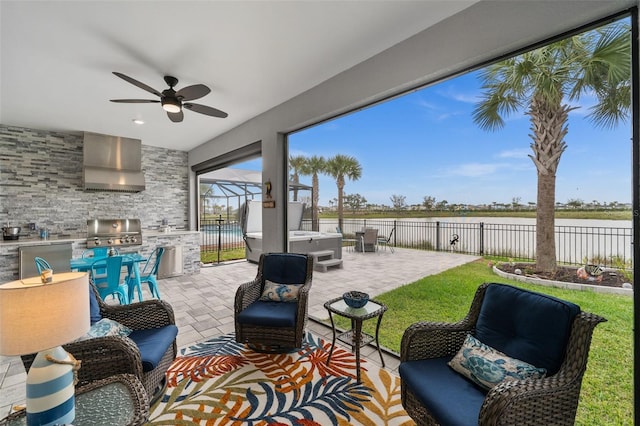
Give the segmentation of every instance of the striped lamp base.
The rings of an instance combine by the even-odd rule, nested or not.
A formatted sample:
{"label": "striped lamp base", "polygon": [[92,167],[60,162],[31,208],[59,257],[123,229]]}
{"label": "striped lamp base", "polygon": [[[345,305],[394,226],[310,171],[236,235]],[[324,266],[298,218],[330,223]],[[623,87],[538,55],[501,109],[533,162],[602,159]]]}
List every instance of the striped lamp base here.
{"label": "striped lamp base", "polygon": [[71,424],[75,418],[74,375],[71,365],[50,362],[46,358],[47,354],[57,360],[71,362],[72,358],[62,347],[58,346],[38,353],[27,375],[26,388],[26,416],[28,425],[49,426]]}

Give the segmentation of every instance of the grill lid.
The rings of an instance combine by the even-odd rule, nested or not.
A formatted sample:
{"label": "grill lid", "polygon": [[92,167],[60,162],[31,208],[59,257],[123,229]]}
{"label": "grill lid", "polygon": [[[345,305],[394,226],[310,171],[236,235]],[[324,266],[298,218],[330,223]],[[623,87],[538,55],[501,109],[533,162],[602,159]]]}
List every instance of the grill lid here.
{"label": "grill lid", "polygon": [[87,247],[91,248],[102,246],[106,247],[115,246],[142,245],[142,240],[140,219],[93,219],[87,221]]}

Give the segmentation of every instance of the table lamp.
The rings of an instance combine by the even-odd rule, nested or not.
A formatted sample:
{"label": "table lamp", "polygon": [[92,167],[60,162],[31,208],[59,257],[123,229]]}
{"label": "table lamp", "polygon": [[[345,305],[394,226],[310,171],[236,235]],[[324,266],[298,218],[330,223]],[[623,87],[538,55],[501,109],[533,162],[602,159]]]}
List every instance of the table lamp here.
{"label": "table lamp", "polygon": [[74,395],[77,372],[80,363],[60,346],[84,335],[90,328],[89,297],[89,285],[87,272],[71,272],[54,274],[52,282],[43,284],[40,277],[19,280],[0,285],[0,355],[13,356],[38,352],[36,357],[27,375],[26,388],[26,417],[28,425],[42,425],[71,424],[75,417],[75,399]]}

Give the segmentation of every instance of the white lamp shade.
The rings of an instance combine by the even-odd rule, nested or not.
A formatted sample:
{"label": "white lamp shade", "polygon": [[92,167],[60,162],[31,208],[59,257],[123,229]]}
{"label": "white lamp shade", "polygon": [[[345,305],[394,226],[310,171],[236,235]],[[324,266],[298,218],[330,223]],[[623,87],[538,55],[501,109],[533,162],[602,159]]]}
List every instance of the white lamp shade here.
{"label": "white lamp shade", "polygon": [[0,355],[13,356],[34,353],[70,342],[82,336],[88,331],[90,326],[88,274],[84,272],[54,273],[52,283],[42,284],[39,277],[15,281],[0,285]]}

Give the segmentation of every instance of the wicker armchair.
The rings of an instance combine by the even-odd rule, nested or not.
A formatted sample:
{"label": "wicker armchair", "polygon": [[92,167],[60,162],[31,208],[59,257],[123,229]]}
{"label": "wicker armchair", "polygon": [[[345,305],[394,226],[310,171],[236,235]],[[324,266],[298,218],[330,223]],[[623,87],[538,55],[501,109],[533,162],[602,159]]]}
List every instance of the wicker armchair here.
{"label": "wicker armchair", "polygon": [[[279,253],[268,253],[260,256],[257,274],[255,279],[242,285],[237,289],[234,308],[235,316],[235,337],[237,342],[250,344],[266,350],[301,348],[308,316],[308,295],[311,287],[313,267],[313,259],[303,254]],[[297,302],[264,301],[260,300],[265,284],[265,280],[286,285],[299,285]]]}
{"label": "wicker armchair", "polygon": [[[401,363],[400,368],[402,405],[418,425],[461,424],[495,425],[573,425],[577,409],[582,379],[585,371],[593,331],[596,326],[605,319],[593,314],[584,312],[576,305],[544,295],[501,284],[485,284],[478,288],[467,316],[459,322],[453,323],[422,322],[411,325],[404,333],[401,344]],[[533,327],[538,327],[538,333],[553,335],[557,341],[564,341],[563,347],[558,345],[557,368],[548,367],[547,376],[541,379],[525,379],[502,381],[488,391],[477,386],[448,367],[447,363],[460,349],[467,335],[477,336],[479,330],[484,332],[483,336],[490,336],[482,327],[486,326],[488,316],[496,316],[494,324],[508,323],[514,318],[527,324],[523,327],[528,331]],[[538,308],[547,299],[568,305],[560,307],[568,317],[567,326],[557,325],[557,320],[542,317]],[[507,336],[507,340],[525,338],[525,344],[543,353],[548,347],[538,345],[539,336],[525,336],[519,335],[523,330],[517,325],[508,324],[504,326],[515,336]],[[505,288],[515,295],[513,306],[497,305],[487,301],[496,291],[487,296],[487,289],[501,289]],[[537,298],[534,305],[519,304],[522,295],[526,298],[532,295]],[[490,345],[510,356],[533,363],[510,353],[505,349]],[[511,342],[507,341],[506,346],[512,349]],[[466,389],[451,389],[451,385]],[[467,411],[466,418],[459,413]],[[509,311],[515,312],[512,318]]]}
{"label": "wicker armchair", "polygon": [[[166,302],[159,300],[151,300],[125,305],[109,305],[103,302],[95,286],[91,283],[92,309],[92,323],[95,312],[99,307],[99,318],[108,318],[128,327],[133,330],[129,337],[115,336],[98,337],[74,342],[64,345],[64,349],[82,362],[78,375],[78,387],[118,374],[131,374],[137,377],[144,387],[151,401],[162,395],[165,384],[165,373],[177,355],[175,319],[172,307]],[[166,349],[158,348],[164,352],[157,355],[159,359],[154,369],[142,355],[138,345],[146,344],[148,348],[158,343],[153,341],[160,334],[166,339],[167,334],[173,336],[173,340]],[[25,368],[28,372],[36,354],[21,356]]]}

